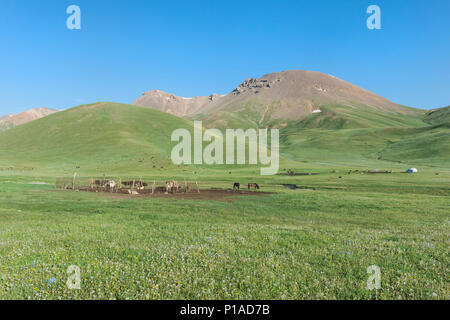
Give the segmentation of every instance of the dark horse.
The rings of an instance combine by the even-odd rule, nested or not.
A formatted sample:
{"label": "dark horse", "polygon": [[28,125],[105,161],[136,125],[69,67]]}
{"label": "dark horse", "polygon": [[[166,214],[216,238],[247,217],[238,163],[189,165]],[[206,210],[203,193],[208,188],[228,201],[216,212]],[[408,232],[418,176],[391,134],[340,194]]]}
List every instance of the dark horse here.
{"label": "dark horse", "polygon": [[236,190],[240,190],[240,183],[234,183],[233,190],[235,191]]}
{"label": "dark horse", "polygon": [[135,186],[133,187],[140,188],[147,187],[148,185],[147,183],[139,180],[138,181],[134,180],[136,181],[122,181],[122,185],[128,186],[130,187]]}
{"label": "dark horse", "polygon": [[259,190],[260,188],[258,184],[256,183],[249,183],[248,186],[249,191],[252,187],[253,188],[256,190]]}

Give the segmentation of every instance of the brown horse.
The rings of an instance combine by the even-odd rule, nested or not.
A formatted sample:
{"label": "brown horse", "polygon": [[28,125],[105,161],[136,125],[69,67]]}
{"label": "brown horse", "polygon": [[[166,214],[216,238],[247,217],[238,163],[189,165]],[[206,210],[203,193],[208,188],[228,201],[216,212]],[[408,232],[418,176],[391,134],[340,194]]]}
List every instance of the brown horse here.
{"label": "brown horse", "polygon": [[254,188],[255,190],[259,190],[260,188],[260,186],[256,183],[249,183],[248,186],[248,190],[251,190],[249,189]]}

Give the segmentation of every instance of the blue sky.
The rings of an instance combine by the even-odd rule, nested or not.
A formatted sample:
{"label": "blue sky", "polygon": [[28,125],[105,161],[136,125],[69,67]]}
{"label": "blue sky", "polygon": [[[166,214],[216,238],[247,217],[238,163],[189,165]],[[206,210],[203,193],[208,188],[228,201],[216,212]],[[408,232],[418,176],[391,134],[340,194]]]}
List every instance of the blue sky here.
{"label": "blue sky", "polygon": [[[103,101],[130,103],[148,89],[158,89],[187,97],[191,96],[227,93],[248,77],[259,77],[268,73],[291,69],[315,70],[331,74],[381,95],[397,103],[422,108],[433,108],[450,104],[450,0],[337,1],[333,0],[258,0],[141,0],[0,0],[0,115],[40,107],[66,108],[81,104]],[[67,30],[66,25],[66,9],[72,3],[82,8],[82,30]],[[367,6],[375,4],[381,7],[382,30],[370,30],[366,28]]]}

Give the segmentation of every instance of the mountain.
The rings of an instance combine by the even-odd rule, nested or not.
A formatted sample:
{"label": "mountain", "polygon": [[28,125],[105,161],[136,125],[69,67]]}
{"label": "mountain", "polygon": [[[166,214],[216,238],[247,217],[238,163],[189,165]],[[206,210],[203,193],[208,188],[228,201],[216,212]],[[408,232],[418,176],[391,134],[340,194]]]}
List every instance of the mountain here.
{"label": "mountain", "polygon": [[201,96],[189,98],[180,97],[176,95],[157,90],[152,90],[145,93],[139,98],[134,101],[132,105],[147,107],[173,114],[179,116],[191,116],[201,112],[205,108],[212,103],[220,99],[222,96],[214,94],[207,96]]}
{"label": "mountain", "polygon": [[416,117],[421,111],[399,105],[371,92],[330,75],[312,71],[290,70],[266,75],[258,79],[248,79],[226,96],[202,108],[195,114],[195,118],[203,120],[205,125],[209,127],[285,127],[305,120],[314,127],[340,127],[345,128],[373,126],[371,118],[387,118],[393,115]]}
{"label": "mountain", "polygon": [[11,114],[1,117],[0,118],[0,131],[6,130],[11,128],[17,126],[36,120],[54,113],[59,111],[58,110],[47,108],[36,108],[17,114]]}
{"label": "mountain", "polygon": [[154,167],[170,165],[170,157],[172,144],[170,139],[173,130],[180,128],[192,129],[191,121],[152,109],[115,103],[102,102],[77,107],[56,113],[0,133],[0,166],[21,166],[45,168],[57,168],[58,172],[64,168],[69,168],[73,170],[78,166],[83,170],[94,171],[98,168],[103,168],[107,173],[112,168],[125,168],[128,173],[135,169],[150,170]]}
{"label": "mountain", "polygon": [[144,93],[141,97],[134,101],[133,104],[148,107],[193,119],[202,120],[206,127],[225,128],[272,127],[283,128],[292,125],[303,127],[344,128],[353,128],[385,126],[401,126],[408,125],[412,122],[416,125],[423,124],[422,120],[417,120],[417,116],[422,115],[423,111],[399,105],[371,92],[328,74],[313,71],[292,70],[268,74],[260,78],[249,78],[239,85],[235,90],[224,96],[212,95],[208,97],[185,98],[155,90]]}

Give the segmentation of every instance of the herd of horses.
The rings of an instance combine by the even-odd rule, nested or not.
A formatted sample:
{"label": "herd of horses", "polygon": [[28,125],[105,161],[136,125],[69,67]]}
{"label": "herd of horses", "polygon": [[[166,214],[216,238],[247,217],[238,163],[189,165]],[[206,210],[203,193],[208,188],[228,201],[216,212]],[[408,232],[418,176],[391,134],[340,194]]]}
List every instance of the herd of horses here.
{"label": "herd of horses", "polygon": [[[91,183],[91,187],[95,186],[102,189],[110,192],[115,191],[119,189],[123,186],[130,188],[130,190],[143,190],[150,185],[142,180],[136,181],[137,180],[129,181],[121,181],[117,184],[116,181],[108,179],[104,179],[102,180],[96,180]],[[155,191],[159,192],[163,191],[167,193],[174,193],[180,191],[180,185],[178,181],[165,181],[165,187],[156,187],[154,182],[152,189]],[[189,192],[190,187],[186,184],[186,192]]]}
{"label": "herd of horses", "polygon": [[[260,186],[256,183],[249,183],[248,186],[248,190],[251,190],[249,189],[254,188],[255,190],[259,190],[260,188]],[[242,185],[238,182],[236,182],[235,184],[234,182],[233,189],[235,191],[239,191],[241,186]]]}

